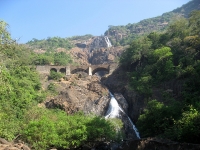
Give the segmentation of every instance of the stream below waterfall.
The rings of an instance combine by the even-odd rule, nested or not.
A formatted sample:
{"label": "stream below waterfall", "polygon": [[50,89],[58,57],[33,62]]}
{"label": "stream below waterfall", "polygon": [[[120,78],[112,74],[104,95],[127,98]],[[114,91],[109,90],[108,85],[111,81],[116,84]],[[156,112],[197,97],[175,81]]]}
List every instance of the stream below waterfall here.
{"label": "stream below waterfall", "polygon": [[138,131],[136,127],[133,123],[129,117],[123,110],[119,105],[113,94],[112,95],[110,91],[110,94],[111,98],[108,109],[106,113],[105,118],[118,118],[122,120],[123,122],[122,116],[121,118],[121,114],[125,116],[128,120],[131,125],[133,130],[134,130],[135,133],[137,138],[140,139],[140,136]]}

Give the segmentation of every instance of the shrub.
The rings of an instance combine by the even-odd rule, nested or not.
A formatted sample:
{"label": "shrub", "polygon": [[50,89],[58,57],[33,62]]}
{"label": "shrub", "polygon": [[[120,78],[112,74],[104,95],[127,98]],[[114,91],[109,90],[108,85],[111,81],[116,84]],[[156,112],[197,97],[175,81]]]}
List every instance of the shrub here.
{"label": "shrub", "polygon": [[58,80],[63,77],[65,76],[63,74],[59,72],[51,71],[50,74],[49,79]]}
{"label": "shrub", "polygon": [[29,123],[25,126],[22,132],[23,139],[27,142],[31,144],[35,149],[41,150],[53,147],[64,149],[69,148],[76,148],[80,146],[85,144],[96,143],[103,140],[116,140],[118,136],[117,135],[115,124],[103,118],[95,116],[87,116],[82,113],[77,113],[73,115],[66,115],[65,111],[57,110],[44,110],[42,111],[35,111],[41,114],[30,115],[35,119],[26,118]]}

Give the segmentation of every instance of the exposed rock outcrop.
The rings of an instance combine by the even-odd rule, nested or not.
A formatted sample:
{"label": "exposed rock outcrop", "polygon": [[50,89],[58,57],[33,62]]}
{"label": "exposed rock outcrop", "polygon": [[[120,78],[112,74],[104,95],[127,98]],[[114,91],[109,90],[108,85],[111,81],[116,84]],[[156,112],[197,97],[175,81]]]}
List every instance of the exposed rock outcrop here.
{"label": "exposed rock outcrop", "polygon": [[97,49],[92,51],[89,58],[89,62],[92,64],[97,64],[95,65],[100,64],[111,63],[117,61],[118,57],[120,56],[124,49],[124,47],[113,47],[109,48],[103,48]]}
{"label": "exposed rock outcrop", "polygon": [[82,49],[78,47],[74,47],[76,48],[72,48],[69,53],[71,54],[74,59],[74,63],[76,63],[82,65],[88,65],[89,64],[88,61],[89,57],[88,59],[89,55],[87,49]]}
{"label": "exposed rock outcrop", "polygon": [[114,96],[120,106],[124,111],[127,115],[128,112],[128,104],[126,100],[121,93],[114,93]]}
{"label": "exposed rock outcrop", "polygon": [[93,41],[90,45],[90,52],[92,49],[103,48],[101,47],[105,48],[112,47],[112,45],[109,40],[107,36],[98,36],[96,37],[95,37]]}
{"label": "exposed rock outcrop", "polygon": [[58,95],[53,97],[49,97],[44,103],[47,108],[59,108],[64,110],[69,114],[76,113],[74,112],[82,111],[86,114],[92,113],[94,114],[103,116],[105,113],[107,109],[109,102],[110,99],[108,91],[106,87],[102,85],[97,76],[89,77],[89,76],[82,78],[78,78],[79,75],[75,74],[77,75],[72,75],[68,80],[70,81],[65,81],[57,82],[57,88],[59,92],[59,94]]}
{"label": "exposed rock outcrop", "polygon": [[113,47],[107,36],[98,36],[90,38],[86,41],[74,41],[75,43],[73,44],[77,47],[72,48],[70,52],[71,53],[73,57],[75,62],[82,65],[87,64],[89,63],[94,65],[101,64],[110,63],[116,61],[117,61],[117,59],[125,49],[124,47]]}
{"label": "exposed rock outcrop", "polygon": [[0,138],[0,150],[31,150],[27,145],[21,142],[15,142],[17,143],[13,142],[9,142],[2,138]]}

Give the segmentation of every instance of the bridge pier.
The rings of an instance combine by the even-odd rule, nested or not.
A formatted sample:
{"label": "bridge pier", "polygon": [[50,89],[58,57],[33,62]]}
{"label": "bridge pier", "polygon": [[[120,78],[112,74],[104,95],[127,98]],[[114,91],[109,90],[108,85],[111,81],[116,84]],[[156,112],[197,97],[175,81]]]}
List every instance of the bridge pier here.
{"label": "bridge pier", "polygon": [[89,66],[88,71],[89,76],[92,76],[92,68],[90,67]]}
{"label": "bridge pier", "polygon": [[67,67],[66,65],[66,74],[67,76],[71,75],[71,72],[69,64]]}

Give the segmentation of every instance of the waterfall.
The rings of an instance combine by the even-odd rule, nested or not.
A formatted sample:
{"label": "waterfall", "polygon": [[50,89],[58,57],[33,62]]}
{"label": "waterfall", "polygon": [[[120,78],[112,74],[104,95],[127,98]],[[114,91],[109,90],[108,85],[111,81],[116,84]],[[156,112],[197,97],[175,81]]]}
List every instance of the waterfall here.
{"label": "waterfall", "polygon": [[112,47],[112,45],[108,37],[106,36],[104,36],[105,41],[107,45],[107,47]]}
{"label": "waterfall", "polygon": [[139,133],[137,129],[131,120],[128,116],[119,105],[117,101],[114,96],[110,93],[111,99],[109,105],[109,107],[105,116],[106,120],[108,118],[118,118],[120,116],[120,112],[121,112],[127,116],[130,123],[131,123],[132,127],[135,132],[136,135],[139,140],[140,138]]}
{"label": "waterfall", "polygon": [[132,125],[133,128],[135,132],[137,137],[140,139],[140,136],[138,131],[136,127],[133,123],[129,117],[128,118],[129,120]]}
{"label": "waterfall", "polygon": [[119,110],[120,112],[119,106],[115,98],[113,97],[111,97],[111,98],[108,110],[106,115],[105,118],[114,118],[119,117]]}

